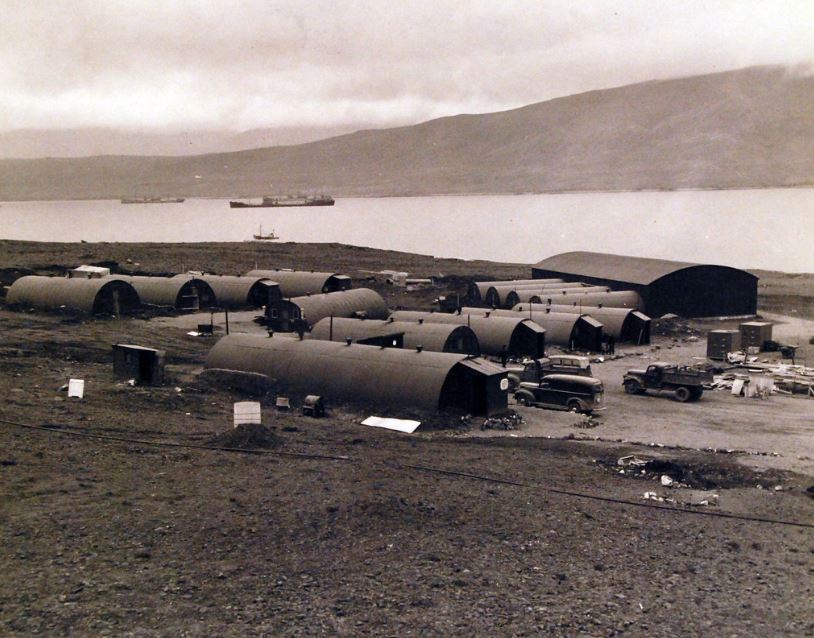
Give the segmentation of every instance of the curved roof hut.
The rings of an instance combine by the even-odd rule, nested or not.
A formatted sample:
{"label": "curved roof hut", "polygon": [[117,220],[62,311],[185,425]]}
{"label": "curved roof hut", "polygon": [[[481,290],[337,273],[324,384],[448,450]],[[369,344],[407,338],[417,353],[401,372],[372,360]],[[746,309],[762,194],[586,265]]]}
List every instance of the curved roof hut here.
{"label": "curved roof hut", "polygon": [[547,279],[534,279],[512,280],[485,281],[479,282],[473,281],[469,283],[468,288],[467,295],[471,302],[475,304],[479,304],[483,302],[490,287],[507,285],[510,286],[520,286],[526,284],[531,284],[535,285],[551,283],[563,283],[564,280],[557,278],[551,278]]}
{"label": "curved roof hut", "polygon": [[142,303],[156,306],[173,307],[179,310],[196,311],[202,308],[214,307],[216,303],[215,295],[210,285],[201,279],[191,276],[160,277],[115,275],[109,278],[130,283],[136,290]]}
{"label": "curved roof hut", "polygon": [[425,350],[435,352],[447,352],[476,355],[480,353],[479,342],[474,332],[465,325],[435,323],[401,322],[403,321],[336,318],[327,317],[321,320],[314,326],[310,334],[310,338],[333,341],[344,341],[349,338],[355,342],[413,349],[420,346]]}
{"label": "curved roof hut", "polygon": [[504,411],[507,406],[507,392],[501,388],[506,377],[505,370],[481,359],[457,354],[386,348],[355,344],[350,345],[313,339],[300,340],[283,337],[269,338],[243,334],[234,334],[222,338],[209,352],[204,366],[208,369],[221,369],[262,374],[275,381],[279,386],[325,397],[330,401],[359,403],[387,408],[401,408],[433,411],[450,410],[479,415],[488,415]]}
{"label": "curved roof hut", "polygon": [[602,323],[590,315],[573,313],[557,312],[550,310],[548,306],[535,304],[519,304],[510,311],[534,321],[545,329],[548,343],[566,347],[573,350],[584,350],[592,352],[601,352],[604,335],[604,327]]}
{"label": "curved roof hut", "polygon": [[546,337],[546,331],[534,322],[522,317],[488,317],[482,314],[483,309],[477,309],[479,314],[454,314],[413,311],[394,311],[391,316],[396,321],[409,321],[429,323],[445,323],[462,324],[470,327],[477,337],[482,354],[499,355],[504,351],[516,356],[529,356],[535,358],[544,356]]}
{"label": "curved roof hut", "polygon": [[630,290],[622,291],[601,292],[572,295],[558,296],[544,296],[542,300],[543,304],[560,305],[571,305],[577,307],[585,306],[590,307],[600,306],[605,307],[611,307],[635,309],[640,309],[644,306],[642,299],[638,292]]}
{"label": "curved roof hut", "polygon": [[290,331],[294,329],[294,321],[301,319],[306,322],[309,330],[324,317],[364,318],[369,319],[386,319],[389,313],[386,303],[378,292],[365,288],[359,288],[328,293],[296,297],[267,307],[267,324],[275,330]]}
{"label": "curved roof hut", "polygon": [[493,286],[488,289],[485,299],[485,305],[489,307],[502,308],[509,308],[520,301],[511,302],[519,298],[521,293],[526,294],[533,292],[540,298],[546,298],[561,295],[587,294],[594,292],[606,292],[611,289],[604,287],[594,287],[577,282],[572,284],[556,284],[552,286],[535,286],[527,283],[521,286]]}
{"label": "curved roof hut", "polygon": [[577,279],[599,285],[606,285],[616,290],[635,290],[641,297],[644,305],[639,307],[652,317],[673,313],[688,317],[733,316],[755,315],[757,308],[757,277],[748,272],[725,266],[701,264],[588,252],[570,252],[553,256],[538,263],[532,269],[533,276],[544,278],[554,276],[566,279]]}
{"label": "curved roof hut", "polygon": [[266,278],[279,283],[281,293],[284,298],[290,298],[352,289],[352,282],[350,277],[336,273],[308,271],[278,270],[265,270],[259,269],[247,272],[244,276]]}
{"label": "curved roof hut", "polygon": [[139,296],[133,286],[126,282],[110,278],[100,278],[90,279],[57,277],[25,276],[16,280],[9,289],[6,298],[7,305],[25,305],[36,308],[47,309],[66,308],[92,315],[109,314],[116,315],[133,313],[140,305]]}
{"label": "curved roof hut", "polygon": [[[279,284],[265,277],[219,275],[206,274],[195,277],[209,284],[215,297],[215,305],[221,308],[235,309],[246,308],[260,308],[282,298]],[[189,279],[189,275],[175,275],[179,278]]]}
{"label": "curved roof hut", "polygon": [[599,307],[563,305],[552,305],[543,307],[548,308],[553,312],[559,312],[575,314],[586,314],[603,323],[605,336],[613,337],[617,342],[630,342],[639,345],[650,344],[650,338],[651,319],[643,313],[629,308]]}

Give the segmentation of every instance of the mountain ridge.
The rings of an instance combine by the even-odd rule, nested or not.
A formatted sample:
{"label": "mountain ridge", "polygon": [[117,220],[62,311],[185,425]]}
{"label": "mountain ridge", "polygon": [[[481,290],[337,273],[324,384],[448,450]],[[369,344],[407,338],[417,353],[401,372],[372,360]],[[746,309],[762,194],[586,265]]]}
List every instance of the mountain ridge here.
{"label": "mountain ridge", "polygon": [[781,67],[753,67],[741,70],[647,82],[577,94],[488,114],[461,114],[388,129],[367,129],[302,144],[187,156],[107,156],[13,160],[0,160],[0,199],[116,198],[147,185],[160,192],[187,196],[226,197],[253,196],[276,191],[326,191],[338,197],[612,190],[779,187],[814,184],[814,157],[810,151],[814,137],[814,78],[791,74]]}

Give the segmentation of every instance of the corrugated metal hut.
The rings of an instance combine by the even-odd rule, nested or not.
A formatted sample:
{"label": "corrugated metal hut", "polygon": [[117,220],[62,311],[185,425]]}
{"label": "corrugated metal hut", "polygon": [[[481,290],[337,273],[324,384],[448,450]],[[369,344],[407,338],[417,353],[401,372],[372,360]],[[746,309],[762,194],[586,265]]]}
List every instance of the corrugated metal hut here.
{"label": "corrugated metal hut", "polygon": [[588,307],[611,307],[635,309],[642,309],[643,305],[642,299],[638,293],[634,291],[613,291],[564,296],[542,296],[542,302],[547,305],[571,305],[577,307],[587,306]]}
{"label": "corrugated metal hut", "polygon": [[290,298],[352,289],[352,283],[351,278],[345,275],[335,273],[308,271],[278,270],[265,270],[260,269],[247,272],[244,276],[266,278],[279,283],[281,293],[284,298]]}
{"label": "corrugated metal hut", "polygon": [[22,305],[44,309],[54,309],[65,308],[94,315],[105,314],[131,314],[139,308],[140,304],[139,296],[133,286],[126,282],[110,278],[96,278],[92,279],[32,276],[19,277],[9,288],[6,298],[7,305]]}
{"label": "corrugated metal hut", "polygon": [[[234,309],[247,308],[259,308],[282,299],[280,284],[264,277],[203,274],[196,277],[209,285],[215,296],[215,306],[222,308]],[[176,277],[189,279],[189,275],[177,275]]]}
{"label": "corrugated metal hut", "polygon": [[194,311],[204,308],[215,307],[215,295],[208,283],[198,278],[190,276],[159,277],[139,276],[128,276],[116,275],[107,279],[125,281],[133,286],[138,294],[142,304],[175,308],[179,310]]}
{"label": "corrugated metal hut", "polygon": [[[543,307],[548,308],[553,312],[576,314],[587,314],[603,324],[603,329],[605,337],[612,337],[618,342],[630,342],[639,345],[650,344],[650,338],[651,319],[643,313],[633,309],[625,308],[583,306],[552,305]],[[528,303],[524,306],[516,306],[512,309],[520,310],[524,308],[528,309]]]}
{"label": "corrugated metal hut", "polygon": [[[589,315],[553,312],[548,310],[548,306],[535,304],[531,304],[531,312],[529,312],[529,304],[519,304],[515,309],[509,310],[496,309],[488,314],[496,319],[506,317],[523,317],[536,323],[545,330],[546,342],[550,345],[556,345],[566,347],[573,350],[581,350],[593,352],[601,352],[604,335],[603,324]],[[474,309],[463,308],[461,313],[482,311],[482,309]]]}
{"label": "corrugated metal hut", "polygon": [[575,294],[593,292],[604,292],[608,290],[607,288],[594,287],[588,287],[579,283],[572,284],[559,284],[536,286],[533,284],[524,284],[515,286],[511,285],[505,285],[493,286],[488,289],[484,301],[484,305],[488,307],[503,308],[508,308],[512,305],[510,300],[520,292],[534,291],[542,295],[552,296],[560,294],[571,293]]}
{"label": "corrugated metal hut", "polygon": [[412,311],[395,311],[391,316],[396,321],[463,324],[471,328],[478,340],[481,352],[485,354],[500,355],[504,350],[513,355],[537,358],[545,355],[546,331],[534,322],[520,317],[486,317],[483,313],[483,309],[478,308],[474,314],[454,314]]}
{"label": "corrugated metal hut", "polygon": [[262,374],[275,381],[281,389],[291,389],[324,397],[330,402],[351,402],[391,409],[400,408],[432,411],[447,410],[477,415],[489,415],[505,411],[507,407],[506,370],[481,359],[464,355],[339,343],[312,339],[299,340],[279,336],[271,338],[241,334],[232,334],[221,339],[209,352],[204,366],[208,369],[221,369]]}
{"label": "corrugated metal hut", "polygon": [[267,325],[274,330],[286,332],[296,329],[296,321],[300,319],[305,321],[309,330],[323,318],[332,316],[349,318],[386,319],[389,313],[384,299],[375,291],[365,288],[360,288],[327,293],[297,297],[268,305],[266,313]]}
{"label": "corrugated metal hut", "polygon": [[645,303],[639,308],[654,318],[671,312],[686,317],[739,316],[755,315],[757,308],[757,277],[746,271],[719,265],[707,265],[588,252],[570,252],[553,256],[538,263],[531,269],[534,277],[546,278],[554,276],[572,280],[577,279],[598,285],[606,285],[616,290],[635,290]]}
{"label": "corrugated metal hut", "polygon": [[504,303],[502,307],[511,308],[518,303],[542,303],[550,299],[554,300],[558,295],[562,296],[563,292],[570,293],[572,297],[579,294],[591,294],[599,292],[608,292],[609,289],[605,288],[591,287],[584,284],[576,283],[571,286],[563,286],[536,288],[531,286],[519,288],[508,292],[504,297]]}
{"label": "corrugated metal hut", "polygon": [[420,323],[413,321],[407,322],[388,320],[333,318],[328,317],[321,320],[314,326],[310,334],[310,338],[333,341],[344,341],[349,337],[355,342],[384,345],[413,349],[419,346],[428,351],[439,352],[447,352],[476,355],[480,353],[479,342],[474,332],[465,325],[424,322]]}
{"label": "corrugated metal hut", "polygon": [[473,281],[469,283],[467,295],[473,305],[483,303],[489,288],[493,286],[509,285],[512,286],[520,286],[526,284],[561,283],[565,280],[555,278],[549,279],[534,279],[512,280],[501,280],[477,282]]}

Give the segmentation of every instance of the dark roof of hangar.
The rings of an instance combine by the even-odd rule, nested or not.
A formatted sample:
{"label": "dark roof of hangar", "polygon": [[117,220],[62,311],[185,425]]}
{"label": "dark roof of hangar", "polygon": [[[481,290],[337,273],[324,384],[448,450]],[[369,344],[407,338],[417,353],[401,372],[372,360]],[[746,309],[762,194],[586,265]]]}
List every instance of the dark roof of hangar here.
{"label": "dark roof of hangar", "polygon": [[[737,270],[726,266],[675,261],[582,251],[575,251],[555,255],[535,264],[532,268],[571,274],[578,276],[591,277],[642,285],[648,285],[663,277],[688,268],[699,267],[724,268],[731,270]],[[752,275],[746,271],[738,270],[742,273]]]}

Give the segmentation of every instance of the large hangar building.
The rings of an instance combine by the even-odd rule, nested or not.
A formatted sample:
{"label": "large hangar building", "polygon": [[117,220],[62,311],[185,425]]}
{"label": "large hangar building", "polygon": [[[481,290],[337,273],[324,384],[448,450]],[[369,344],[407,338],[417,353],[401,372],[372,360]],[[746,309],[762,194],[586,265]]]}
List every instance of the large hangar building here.
{"label": "large hangar building", "polygon": [[750,316],[757,313],[757,277],[748,272],[730,267],[578,251],[559,254],[546,259],[531,267],[533,277],[541,279],[555,277],[609,287],[615,290],[632,290],[638,292],[644,303],[644,311],[653,318],[672,313],[686,317]]}

